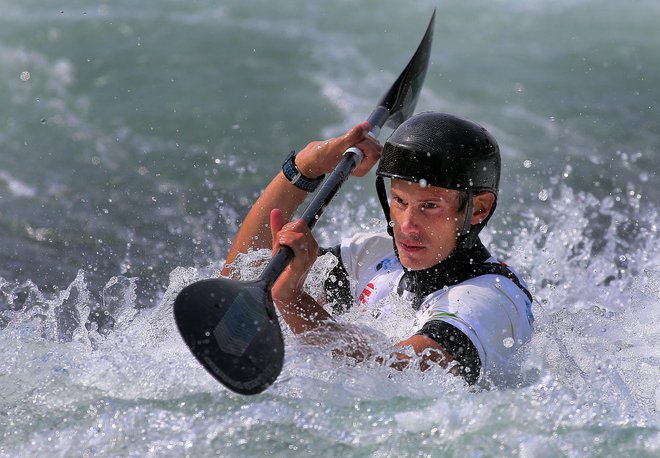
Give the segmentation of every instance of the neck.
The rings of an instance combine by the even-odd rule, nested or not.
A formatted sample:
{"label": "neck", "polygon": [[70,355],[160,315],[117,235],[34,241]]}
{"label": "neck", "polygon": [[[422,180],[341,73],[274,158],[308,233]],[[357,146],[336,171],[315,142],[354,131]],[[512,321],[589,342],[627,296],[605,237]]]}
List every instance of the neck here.
{"label": "neck", "polygon": [[422,299],[429,294],[440,289],[454,285],[474,276],[479,266],[491,256],[478,237],[471,246],[467,247],[462,243],[445,259],[432,267],[421,270],[412,270],[406,269],[398,287],[398,294],[410,297],[416,310],[420,306]]}

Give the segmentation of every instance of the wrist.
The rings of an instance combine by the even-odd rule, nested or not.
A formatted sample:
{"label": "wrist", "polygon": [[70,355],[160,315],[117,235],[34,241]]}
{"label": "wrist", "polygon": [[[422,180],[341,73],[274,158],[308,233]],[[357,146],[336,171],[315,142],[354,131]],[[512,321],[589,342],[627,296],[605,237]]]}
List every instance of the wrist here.
{"label": "wrist", "polygon": [[314,179],[323,178],[326,173],[318,168],[319,162],[318,158],[315,158],[313,154],[308,154],[308,151],[303,150],[294,155],[294,161],[297,168],[304,176],[310,179]]}
{"label": "wrist", "polygon": [[271,290],[271,296],[273,301],[292,306],[295,306],[304,292],[304,286],[305,276],[293,276],[291,272],[289,271],[282,274],[274,284]]}
{"label": "wrist", "polygon": [[282,166],[282,172],[289,182],[300,189],[310,192],[315,191],[325,177],[325,175],[315,176],[311,173],[301,169],[296,161],[296,154],[292,151]]}

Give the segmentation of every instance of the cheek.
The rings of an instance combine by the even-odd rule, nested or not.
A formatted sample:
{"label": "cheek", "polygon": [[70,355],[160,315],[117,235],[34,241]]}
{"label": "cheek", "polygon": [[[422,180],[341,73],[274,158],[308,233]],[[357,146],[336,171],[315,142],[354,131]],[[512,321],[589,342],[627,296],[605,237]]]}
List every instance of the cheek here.
{"label": "cheek", "polygon": [[427,225],[424,226],[424,231],[429,239],[436,241],[438,245],[445,247],[453,244],[460,233],[459,221],[458,223],[455,216],[442,215],[444,216],[437,218]]}
{"label": "cheek", "polygon": [[424,227],[435,232],[445,232],[447,229],[458,225],[457,220],[457,214],[445,211],[436,210],[432,212],[427,211],[423,213],[423,217],[420,221]]}

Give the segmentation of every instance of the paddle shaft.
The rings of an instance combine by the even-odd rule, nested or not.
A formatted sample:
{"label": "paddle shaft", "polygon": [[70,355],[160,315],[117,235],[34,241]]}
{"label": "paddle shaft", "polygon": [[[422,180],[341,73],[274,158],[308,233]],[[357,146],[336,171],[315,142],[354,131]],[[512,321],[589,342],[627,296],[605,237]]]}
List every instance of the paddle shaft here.
{"label": "paddle shaft", "polygon": [[[342,158],[331,174],[324,180],[321,186],[314,196],[301,217],[311,230],[319,219],[325,208],[330,202],[351,173],[360,163],[363,157],[362,151],[356,147],[351,147],[343,154]],[[287,266],[293,257],[293,252],[288,246],[281,246],[259,277],[259,281],[264,281],[269,290]],[[390,110],[382,106],[378,106],[371,114],[368,119],[371,126],[370,136],[377,137],[382,127],[389,117]]]}

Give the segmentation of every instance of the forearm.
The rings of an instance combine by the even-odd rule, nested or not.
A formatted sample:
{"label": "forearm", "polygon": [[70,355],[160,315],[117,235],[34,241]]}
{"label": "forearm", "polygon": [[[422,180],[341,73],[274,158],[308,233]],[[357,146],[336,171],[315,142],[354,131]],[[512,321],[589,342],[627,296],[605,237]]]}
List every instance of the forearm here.
{"label": "forearm", "polygon": [[[394,348],[402,349],[410,347],[419,358],[419,367],[421,371],[426,371],[435,364],[446,369],[453,359],[446,349],[432,339],[426,336],[417,334],[409,338],[396,344]],[[390,355],[395,357],[395,361],[390,364],[390,367],[400,370],[407,368],[412,361],[410,355],[405,352],[396,351]],[[452,372],[457,376],[456,371],[452,368]]]}
{"label": "forearm", "polygon": [[280,209],[286,219],[290,219],[299,206],[304,202],[308,192],[293,186],[280,171],[266,188],[247,214],[233,242],[226,260],[225,267],[222,272],[222,276],[229,276],[231,270],[227,265],[233,262],[239,253],[246,253],[251,250],[271,248],[270,212],[275,208]]}
{"label": "forearm", "polygon": [[274,301],[281,316],[287,324],[294,334],[298,334],[318,329],[323,326],[335,322],[332,317],[317,301],[308,294],[304,292],[300,292],[295,298],[286,300],[276,299]]}

